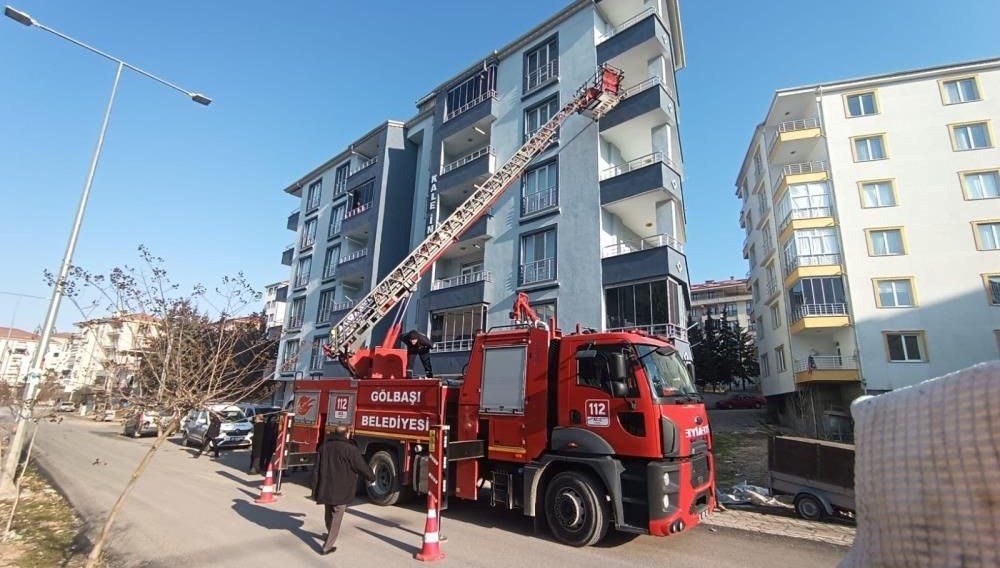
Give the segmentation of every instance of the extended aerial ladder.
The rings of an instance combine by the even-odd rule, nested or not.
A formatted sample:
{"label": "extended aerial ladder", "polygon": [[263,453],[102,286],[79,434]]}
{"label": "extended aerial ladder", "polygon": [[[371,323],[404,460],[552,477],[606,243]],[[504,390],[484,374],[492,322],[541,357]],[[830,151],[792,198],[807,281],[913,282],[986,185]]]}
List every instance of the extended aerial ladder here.
{"label": "extended aerial ladder", "polygon": [[[572,100],[530,136],[523,146],[487,180],[480,186],[447,218],[443,221],[394,269],[383,279],[330,330],[330,344],[322,346],[327,357],[337,358],[353,377],[358,378],[369,370],[375,357],[356,357],[354,349],[369,331],[394,307],[408,298],[425,272],[465,231],[469,229],[522,174],[532,159],[548,147],[562,123],[573,114],[582,113],[597,121],[619,103],[623,72],[606,64],[598,68],[596,75],[578,90]],[[398,339],[402,318],[399,312],[382,345],[383,349],[392,347]]]}

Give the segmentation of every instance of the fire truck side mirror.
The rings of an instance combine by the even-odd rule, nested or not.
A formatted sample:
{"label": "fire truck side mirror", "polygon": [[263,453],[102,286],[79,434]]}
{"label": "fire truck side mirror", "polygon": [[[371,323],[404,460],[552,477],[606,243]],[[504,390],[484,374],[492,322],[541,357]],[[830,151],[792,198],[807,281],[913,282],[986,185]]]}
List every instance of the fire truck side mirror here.
{"label": "fire truck side mirror", "polygon": [[617,382],[624,382],[627,377],[627,373],[625,355],[621,353],[613,353],[609,355],[610,361],[609,360],[612,381]]}
{"label": "fire truck side mirror", "polygon": [[623,381],[616,381],[610,381],[610,386],[612,395],[616,398],[624,398],[628,396],[628,389],[626,383]]}

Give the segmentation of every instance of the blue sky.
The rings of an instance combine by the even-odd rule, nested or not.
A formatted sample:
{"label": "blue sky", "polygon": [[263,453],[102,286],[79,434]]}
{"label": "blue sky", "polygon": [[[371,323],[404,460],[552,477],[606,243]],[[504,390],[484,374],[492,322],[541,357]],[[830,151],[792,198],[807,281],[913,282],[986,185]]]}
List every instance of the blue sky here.
{"label": "blue sky", "polygon": [[[240,2],[93,0],[9,0],[41,22],[215,100],[208,109],[133,73],[124,76],[75,259],[76,264],[99,271],[136,260],[135,247],[142,242],[165,259],[175,281],[214,283],[221,275],[244,271],[258,287],[289,276],[279,256],[294,235],[283,226],[297,203],[280,190],[386,118],[405,120],[415,114],[414,102],[436,85],[560,9],[568,0],[512,0],[506,3],[435,0]],[[689,68],[679,72],[682,141],[687,175],[688,253],[693,280],[720,279],[746,272],[733,183],[753,128],[763,116],[774,90],[779,88],[1000,55],[996,32],[1000,3],[995,0],[841,0],[837,2],[681,0]],[[0,291],[48,296],[41,271],[58,267],[114,74],[114,65],[50,35],[3,18],[0,22],[0,110]],[[15,312],[15,297],[0,293],[0,324],[32,329],[43,319],[46,301],[24,298]],[[73,306],[64,302],[58,326],[63,329],[82,318]]]}

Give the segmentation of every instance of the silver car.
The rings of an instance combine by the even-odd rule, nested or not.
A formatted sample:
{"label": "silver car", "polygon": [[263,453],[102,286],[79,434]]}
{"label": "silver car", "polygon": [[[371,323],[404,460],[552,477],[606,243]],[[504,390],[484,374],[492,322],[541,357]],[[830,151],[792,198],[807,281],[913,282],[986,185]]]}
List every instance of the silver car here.
{"label": "silver car", "polygon": [[201,446],[205,444],[207,432],[210,425],[210,414],[218,414],[222,419],[219,435],[215,439],[218,448],[246,447],[251,445],[252,439],[253,426],[244,413],[239,407],[232,405],[214,405],[208,408],[199,410],[192,420],[188,422],[184,439],[185,446]]}

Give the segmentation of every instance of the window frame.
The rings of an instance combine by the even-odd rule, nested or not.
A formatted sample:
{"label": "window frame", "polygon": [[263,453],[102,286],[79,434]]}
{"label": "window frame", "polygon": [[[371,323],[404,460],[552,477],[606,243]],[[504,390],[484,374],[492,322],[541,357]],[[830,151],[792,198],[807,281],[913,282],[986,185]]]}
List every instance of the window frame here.
{"label": "window frame", "polygon": [[776,330],[780,328],[782,324],[781,321],[781,313],[780,302],[775,302],[769,306],[769,310],[772,322],[772,329]]}
{"label": "window frame", "polygon": [[[552,283],[558,281],[558,260],[559,254],[558,229],[556,225],[550,225],[531,232],[522,233],[519,237],[518,262],[518,287],[531,286],[547,283]],[[541,280],[534,280],[530,282],[526,282],[524,278],[524,269],[527,264],[525,258],[525,241],[529,238],[534,238],[545,233],[551,233],[554,244],[553,243],[554,256],[533,260],[532,263],[539,262],[550,258],[555,261],[552,271],[552,278]]]}
{"label": "window frame", "polygon": [[[522,57],[522,91],[523,95],[527,95],[540,89],[550,84],[558,82],[560,77],[560,63],[559,40],[558,33],[551,35],[535,44],[529,48],[524,50]],[[551,65],[554,60],[555,64],[555,69],[550,76],[533,84],[529,84],[529,76],[533,73],[541,69],[543,65],[533,70],[529,66],[529,60],[531,56],[545,49],[548,57],[544,66]],[[551,55],[554,50],[554,59]]]}
{"label": "window frame", "polygon": [[969,170],[957,172],[960,181],[960,185],[962,189],[963,197],[966,201],[977,201],[1000,198],[1000,191],[997,196],[971,197],[969,194],[969,187],[966,176],[972,175],[993,174],[996,176],[998,189],[1000,189],[1000,168],[988,168],[986,169]]}
{"label": "window frame", "polygon": [[[909,254],[909,248],[906,236],[905,227],[901,226],[890,226],[886,227],[864,228],[868,255],[870,257],[884,257],[905,256]],[[874,242],[871,235],[876,232],[895,231],[899,231],[901,244],[903,251],[898,254],[875,254]]]}
{"label": "window frame", "polygon": [[[321,280],[325,281],[333,279],[336,277],[336,269],[339,264],[341,244],[335,244],[331,246],[328,246],[324,253],[324,262],[322,272]],[[335,250],[337,254],[333,254]]]}
{"label": "window frame", "polygon": [[[883,132],[872,133],[850,137],[852,158],[854,163],[861,163],[874,162],[888,160],[891,156],[889,148],[887,133]],[[882,143],[883,156],[879,158],[875,158],[864,160],[860,159],[857,150],[857,142],[863,140],[872,139],[874,138],[880,138]]]}
{"label": "window frame", "polygon": [[[919,301],[914,276],[893,276],[891,277],[876,277],[871,279],[876,308],[883,309],[906,309],[919,307]],[[909,291],[911,298],[911,305],[884,305],[881,300],[879,284],[885,282],[902,282],[904,281],[909,283]],[[895,298],[897,294],[894,288],[893,294]]]}
{"label": "window frame", "polygon": [[770,370],[769,358],[768,353],[761,353],[759,356],[759,369],[761,377],[767,377],[771,375]]}
{"label": "window frame", "polygon": [[[310,347],[310,358],[308,370],[311,371],[322,370],[325,364],[330,362],[322,348],[323,345],[328,345],[330,342],[329,334],[324,334],[313,336]],[[317,367],[317,358],[319,364]]]}
{"label": "window frame", "polygon": [[985,252],[992,251],[1000,251],[1000,229],[997,230],[998,234],[997,238],[998,244],[997,248],[983,248],[983,245],[979,229],[981,225],[996,225],[1000,226],[1000,219],[986,219],[984,220],[975,220],[971,222],[973,230],[976,250]]}
{"label": "window frame", "polygon": [[[524,218],[542,214],[553,210],[559,207],[559,199],[560,195],[559,186],[559,164],[558,157],[552,158],[529,168],[521,175],[520,192],[520,217]],[[542,190],[532,193],[531,196],[537,196],[542,193],[555,189],[554,197],[549,205],[527,212],[526,203],[529,196],[525,193],[530,175],[545,170],[547,178],[551,180],[551,172],[550,168],[554,169],[555,175],[555,184]]]}
{"label": "window frame", "polygon": [[775,357],[777,368],[778,375],[787,371],[787,361],[785,356],[785,352],[784,345],[780,345],[774,349]]}
{"label": "window frame", "polygon": [[[991,119],[982,119],[980,120],[966,121],[958,123],[951,123],[947,125],[953,152],[962,152],[991,149],[995,148],[995,137],[993,131]],[[983,125],[985,126],[988,145],[981,147],[959,148],[958,143],[958,139],[956,135],[956,128],[970,127],[976,125]]]}
{"label": "window frame", "polygon": [[[983,101],[983,96],[982,87],[977,74],[963,76],[953,77],[938,80],[938,83],[942,104],[948,106]],[[948,100],[946,84],[951,83],[957,83],[966,80],[972,80],[975,85],[976,92],[979,98],[965,101],[955,101],[953,102]]]}
{"label": "window frame", "polygon": [[990,280],[995,277],[1000,282],[1000,272],[995,273],[985,273],[981,274],[986,295],[988,305],[996,307],[1000,307],[1000,289],[998,289],[997,302],[993,303],[993,294],[991,289]]}
{"label": "window frame", "polygon": [[307,186],[305,204],[305,210],[307,214],[318,209],[322,205],[323,178],[321,177]]}
{"label": "window frame", "polygon": [[[283,342],[283,347],[281,361],[281,373],[290,373],[294,371],[294,367],[297,366],[298,361],[298,357],[301,351],[301,340],[297,338],[288,339]],[[289,347],[293,344],[295,348],[293,353],[289,356]],[[289,368],[289,363],[291,363],[291,368]]]}
{"label": "window frame", "polygon": [[[880,209],[894,207],[898,207],[900,204],[898,191],[895,178],[885,178],[883,179],[871,179],[858,181],[857,184],[859,194],[860,206],[863,209]],[[893,201],[893,205],[884,205],[866,206],[865,201],[865,186],[873,184],[884,184],[887,183],[891,192]]]}
{"label": "window frame", "polygon": [[[883,345],[885,352],[887,362],[892,363],[901,363],[905,364],[912,363],[925,363],[929,362],[929,354],[927,349],[926,334],[925,330],[895,330],[893,331],[883,331]],[[900,359],[896,360],[892,359],[889,344],[889,340],[890,336],[897,336],[901,337],[912,336],[916,336],[920,359]],[[905,338],[903,344],[904,351],[906,350]]]}
{"label": "window frame", "polygon": [[[333,307],[336,302],[336,286],[333,286],[319,291],[318,300],[317,313],[315,322],[317,326],[328,325],[332,325],[332,316],[335,311]],[[329,300],[326,306],[324,300]],[[326,314],[326,318],[322,317]]]}
{"label": "window frame", "polygon": [[299,250],[301,251],[310,249],[315,245],[319,216],[314,216],[306,219],[302,226],[303,227],[299,241]]}
{"label": "window frame", "polygon": [[[312,262],[313,254],[297,257],[293,279],[293,288],[298,289],[307,287],[311,277]],[[306,264],[305,276],[303,276],[302,268],[304,263]]]}
{"label": "window frame", "polygon": [[[303,297],[294,298],[288,303],[287,318],[287,329],[292,330],[296,330],[301,329],[305,322],[306,300],[306,296],[301,296]],[[296,321],[296,305],[302,305],[298,319]]]}
{"label": "window frame", "polygon": [[340,236],[345,215],[348,210],[347,205],[347,201],[344,201],[335,205],[331,209],[331,214],[330,221],[328,225],[328,234],[327,239],[329,240]]}
{"label": "window frame", "polygon": [[[875,116],[881,114],[881,105],[877,89],[869,89],[842,94],[842,100],[845,114],[845,118],[860,118],[870,116]],[[864,113],[863,103],[860,108],[863,113],[855,115],[851,113],[850,106],[850,99],[853,97],[862,97],[870,94],[872,97],[872,101],[874,108],[872,113]]]}
{"label": "window frame", "polygon": [[[522,142],[525,142],[536,132],[554,116],[560,111],[560,100],[558,92],[553,95],[524,108],[522,115]],[[538,121],[538,127],[529,132],[528,128],[529,120],[529,114],[551,105],[554,105],[554,109],[545,121]],[[557,129],[553,136],[549,147],[557,144],[559,140],[560,129]]]}

